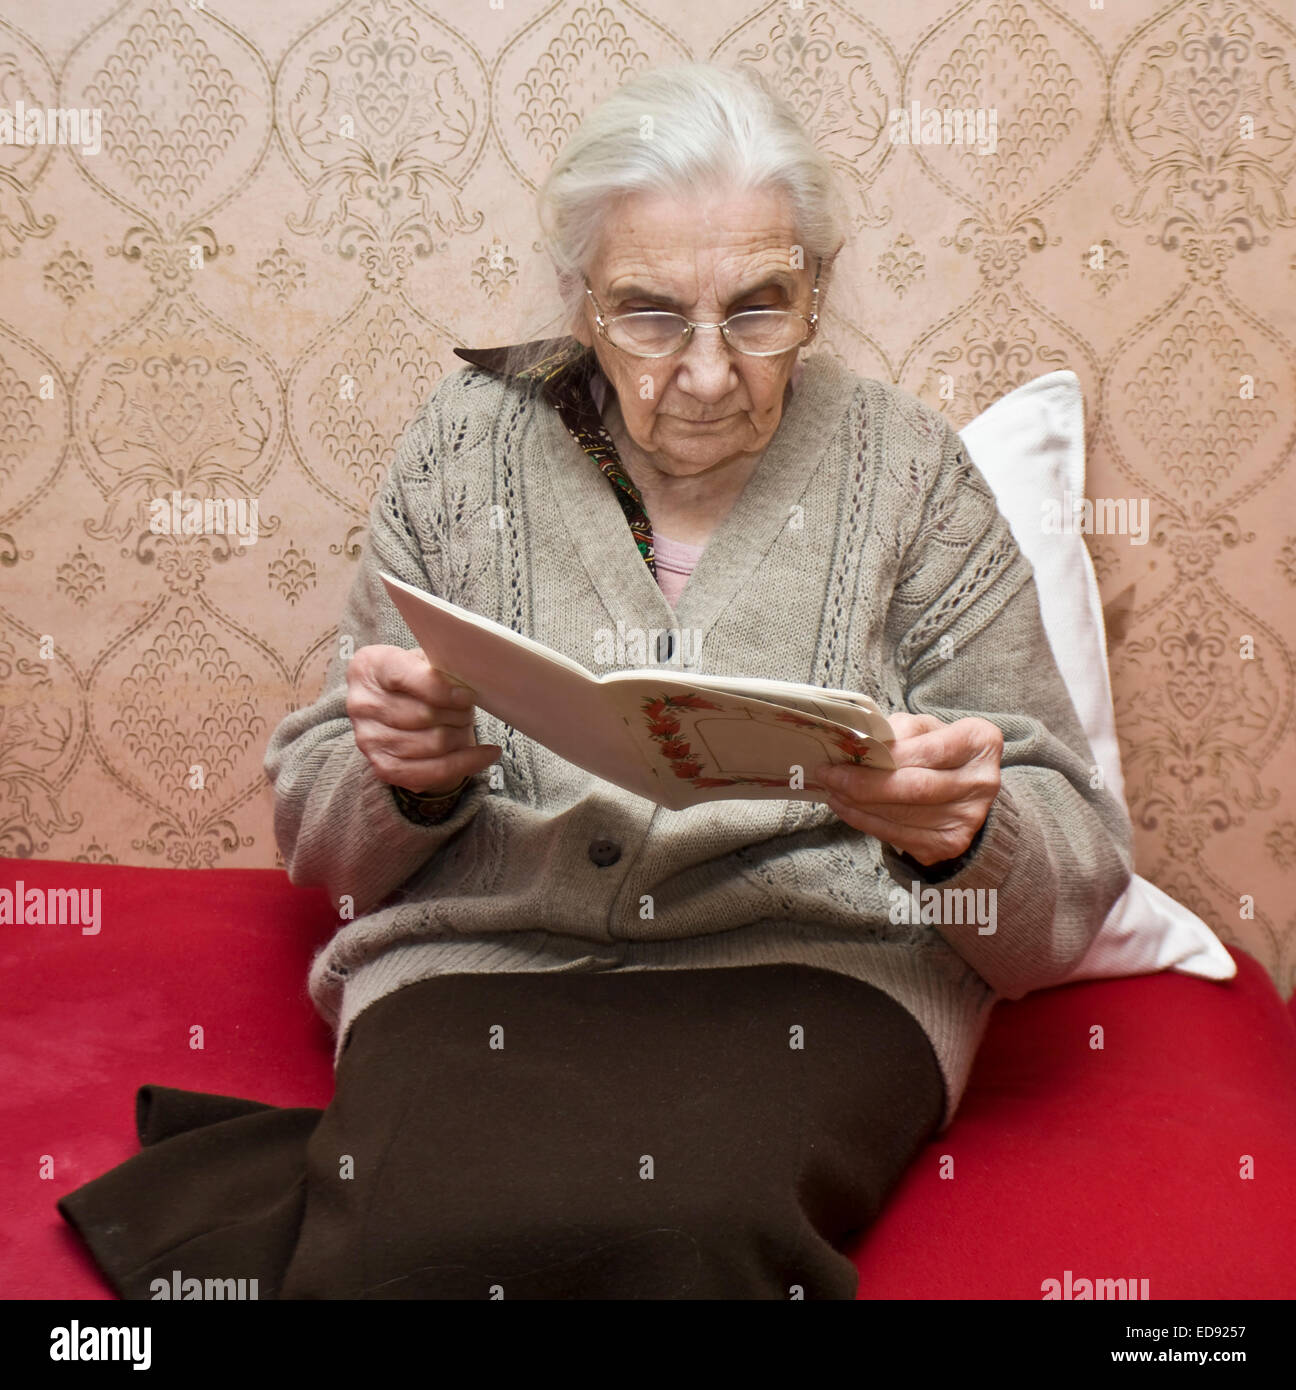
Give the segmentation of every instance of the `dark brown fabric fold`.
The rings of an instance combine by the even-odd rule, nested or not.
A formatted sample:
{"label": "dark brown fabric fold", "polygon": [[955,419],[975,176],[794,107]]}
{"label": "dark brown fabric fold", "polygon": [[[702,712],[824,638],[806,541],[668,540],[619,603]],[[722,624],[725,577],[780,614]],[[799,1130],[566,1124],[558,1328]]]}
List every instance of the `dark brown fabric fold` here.
{"label": "dark brown fabric fold", "polygon": [[353,1026],[328,1109],[281,1109],[235,1098],[146,1086],[136,1099],[142,1152],[60,1200],[58,1210],[79,1232],[120,1297],[149,1299],[153,1281],[242,1280],[261,1299],[722,1299],[854,1298],[858,1275],[842,1245],[870,1224],[942,1114],[943,1084],[934,1053],[918,1022],[885,993],[846,976],[805,966],[772,965],[698,970],[557,975],[497,974],[434,977],[398,990],[364,1010]]}

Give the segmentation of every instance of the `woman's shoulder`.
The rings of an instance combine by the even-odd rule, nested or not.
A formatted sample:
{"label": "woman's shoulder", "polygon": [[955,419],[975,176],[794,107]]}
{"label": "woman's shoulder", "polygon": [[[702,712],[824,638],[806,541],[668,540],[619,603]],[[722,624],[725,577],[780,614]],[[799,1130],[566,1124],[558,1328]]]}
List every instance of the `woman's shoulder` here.
{"label": "woman's shoulder", "polygon": [[505,395],[517,389],[515,383],[503,374],[472,362],[465,362],[446,369],[433,385],[425,399],[420,413],[445,416],[478,413],[487,415],[498,407]]}
{"label": "woman's shoulder", "polygon": [[511,400],[524,408],[536,392],[508,375],[466,359],[463,365],[445,371],[436,379],[405,426],[395,462],[399,471],[422,471],[432,457],[439,457],[444,467],[451,455],[466,458],[475,454],[477,446],[488,444],[500,419],[508,413]]}
{"label": "woman's shoulder", "polygon": [[856,433],[864,432],[883,449],[932,453],[939,456],[948,450],[956,433],[950,420],[935,406],[895,383],[855,372],[839,359],[825,352],[804,360],[805,372],[851,392],[851,427]]}
{"label": "woman's shoulder", "polygon": [[444,371],[425,398],[416,418],[432,426],[453,430],[460,439],[498,420],[506,410],[536,408],[546,402],[550,387],[580,354],[580,345],[570,338],[557,338],[486,348],[454,348],[461,365]]}

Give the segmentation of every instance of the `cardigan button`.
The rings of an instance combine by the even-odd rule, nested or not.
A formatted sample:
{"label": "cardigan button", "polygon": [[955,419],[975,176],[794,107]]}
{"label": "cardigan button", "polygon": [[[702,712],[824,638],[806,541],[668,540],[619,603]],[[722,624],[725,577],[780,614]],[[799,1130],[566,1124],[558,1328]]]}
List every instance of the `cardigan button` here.
{"label": "cardigan button", "polygon": [[605,839],[598,839],[590,842],[588,849],[589,857],[593,863],[600,867],[606,867],[618,861],[621,855],[621,846],[616,842]]}

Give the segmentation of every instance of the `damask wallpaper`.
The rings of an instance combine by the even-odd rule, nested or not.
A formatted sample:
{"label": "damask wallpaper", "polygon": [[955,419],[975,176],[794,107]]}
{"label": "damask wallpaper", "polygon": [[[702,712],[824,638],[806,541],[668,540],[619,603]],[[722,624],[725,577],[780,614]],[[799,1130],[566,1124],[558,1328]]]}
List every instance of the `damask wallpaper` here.
{"label": "damask wallpaper", "polygon": [[[854,223],[828,300],[822,351],[931,400],[959,427],[1017,384],[1063,366],[1080,375],[1087,405],[1090,497],[1148,500],[1149,533],[1088,535],[1106,607],[1115,698],[1140,871],[1264,962],[1285,996],[1296,984],[1293,602],[1296,597],[1296,210],[1296,19],[1290,7],[1225,0],[913,0],[904,6],[747,0],[428,0],[227,0],[0,3],[0,854],[155,865],[272,867],[277,861],[261,755],[277,719],[318,692],[372,497],[399,434],[460,346],[514,341],[555,331],[558,304],[532,210],[536,183],[586,109],[634,70],[689,57],[760,69],[790,98],[841,171]],[[891,112],[975,108],[995,118],[975,143],[897,141]],[[182,499],[244,498],[244,511],[202,534],[185,534]],[[86,111],[86,121],[31,140],[28,112]]]}

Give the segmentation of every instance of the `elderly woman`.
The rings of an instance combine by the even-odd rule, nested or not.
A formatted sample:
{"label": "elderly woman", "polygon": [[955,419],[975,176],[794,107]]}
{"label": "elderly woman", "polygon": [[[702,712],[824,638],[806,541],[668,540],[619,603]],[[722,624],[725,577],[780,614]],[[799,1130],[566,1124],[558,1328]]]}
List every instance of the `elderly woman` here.
{"label": "elderly woman", "polygon": [[[1050,652],[1029,567],[949,423],[908,393],[810,355],[843,231],[831,169],[784,104],[746,76],[694,64],[641,76],[610,96],[570,139],[541,190],[540,213],[568,311],[570,335],[506,349],[465,351],[405,435],[378,499],[323,694],[281,722],[267,751],[279,842],[294,882],[326,884],[343,922],[311,969],[312,998],[337,1030],[336,1096],[325,1111],[290,1111],[145,1087],[140,1130],[155,1166],[115,1190],[92,1184],[62,1203],[127,1294],[161,1269],[260,1278],[262,1298],[853,1298],[858,1275],[843,1246],[870,1223],[918,1151],[953,1118],[992,1003],[1058,982],[1082,955],[1130,878],[1129,824],[1114,798],[1092,784],[1092,756]],[[488,714],[428,663],[386,595],[383,570],[594,666],[600,630],[680,629],[697,639],[654,655],[712,673],[773,678],[864,691],[893,713],[895,771],[837,767],[823,801],[724,799],[674,813],[585,773]],[[146,1184],[168,1214],[124,1251],[94,1231]],[[994,914],[965,921],[920,891],[931,885],[990,894]]]}

